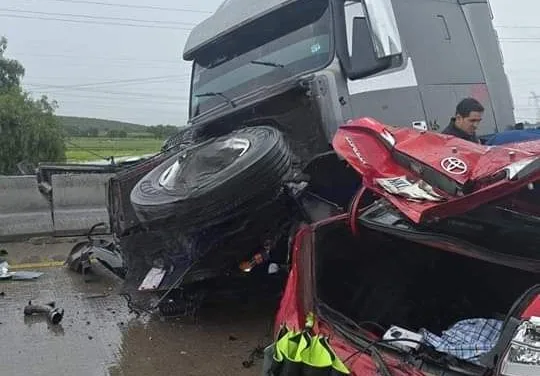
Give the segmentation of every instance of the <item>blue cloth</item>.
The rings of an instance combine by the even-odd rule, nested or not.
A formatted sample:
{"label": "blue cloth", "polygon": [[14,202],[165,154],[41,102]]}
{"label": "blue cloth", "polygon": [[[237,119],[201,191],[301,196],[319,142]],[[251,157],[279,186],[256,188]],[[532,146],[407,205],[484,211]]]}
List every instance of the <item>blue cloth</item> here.
{"label": "blue cloth", "polygon": [[540,139],[540,129],[528,129],[524,130],[514,130],[504,131],[496,134],[487,140],[486,145],[499,145],[518,142],[522,142],[535,140]]}
{"label": "blue cloth", "polygon": [[425,329],[420,329],[420,333],[423,337],[423,341],[432,346],[439,352],[449,354],[461,359],[477,363],[480,356],[490,351],[496,344],[499,338],[501,331],[503,322],[499,320],[475,318],[477,319],[469,319],[458,322],[447,330],[442,332],[442,336],[438,336]]}

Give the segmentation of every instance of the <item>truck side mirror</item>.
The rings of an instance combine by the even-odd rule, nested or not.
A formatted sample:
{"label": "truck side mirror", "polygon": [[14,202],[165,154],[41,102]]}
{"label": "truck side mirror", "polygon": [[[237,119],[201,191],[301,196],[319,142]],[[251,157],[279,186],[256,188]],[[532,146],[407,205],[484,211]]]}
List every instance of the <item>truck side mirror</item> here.
{"label": "truck side mirror", "polygon": [[336,30],[337,41],[336,50],[344,71],[348,79],[353,80],[363,78],[400,65],[402,61],[402,48],[397,24],[392,5],[392,0],[334,0],[335,4]]}
{"label": "truck side mirror", "polygon": [[387,56],[380,58],[377,55],[377,48],[375,45],[369,25],[369,20],[365,17],[355,17],[353,21],[352,36],[352,49],[350,59],[350,69],[347,73],[348,78],[353,80],[375,74],[389,68],[392,64],[392,56]]}

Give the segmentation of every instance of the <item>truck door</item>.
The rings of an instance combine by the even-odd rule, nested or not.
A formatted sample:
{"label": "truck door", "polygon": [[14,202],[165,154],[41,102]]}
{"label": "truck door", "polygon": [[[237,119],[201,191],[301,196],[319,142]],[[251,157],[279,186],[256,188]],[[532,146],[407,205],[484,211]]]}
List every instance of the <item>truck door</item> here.
{"label": "truck door", "polygon": [[414,122],[425,120],[425,114],[412,60],[403,49],[401,43],[402,41],[394,13],[391,0],[375,1],[345,1],[345,18],[349,51],[353,54],[364,52],[353,50],[352,41],[352,24],[355,17],[366,17],[366,8],[370,13],[370,17],[373,23],[378,23],[380,30],[396,42],[402,60],[401,64],[374,76],[353,80],[347,80],[347,87],[349,92],[351,109],[353,118],[367,116],[375,118],[388,124],[404,126],[409,126]]}
{"label": "truck door", "polygon": [[[502,125],[497,123],[511,121],[512,109],[508,107],[505,113],[500,112],[497,117],[493,109],[493,103],[504,102],[493,98],[509,98],[509,88],[503,91],[499,85],[488,86],[489,82],[497,83],[505,76],[500,54],[491,46],[496,40],[491,23],[487,1],[477,1],[482,8],[478,8],[474,14],[474,21],[466,18],[463,7],[468,7],[463,0],[438,1],[434,0],[412,0],[398,1],[394,0],[393,3],[400,32],[408,53],[414,62],[416,77],[428,124],[436,121],[446,126],[459,100],[465,97],[473,97],[480,101],[486,109],[483,120],[479,129],[479,134],[493,134]],[[469,23],[482,22],[482,37],[474,39]]]}

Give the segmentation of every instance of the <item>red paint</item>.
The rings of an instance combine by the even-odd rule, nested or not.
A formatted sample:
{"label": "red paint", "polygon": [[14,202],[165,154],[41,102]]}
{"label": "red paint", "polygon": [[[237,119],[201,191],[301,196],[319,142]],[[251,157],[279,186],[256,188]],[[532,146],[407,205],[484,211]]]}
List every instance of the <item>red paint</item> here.
{"label": "red paint", "polygon": [[[318,223],[311,227],[307,226],[300,229],[295,237],[293,244],[291,269],[285,289],[275,321],[274,333],[276,336],[280,328],[284,325],[290,330],[298,331],[303,329],[306,311],[302,304],[303,300],[300,286],[309,286],[306,275],[301,274],[301,254],[312,251],[305,241],[313,235],[313,230],[323,223],[335,221],[346,220],[346,216],[338,216]],[[316,334],[322,334],[328,337],[330,344],[338,357],[343,361],[347,360],[346,365],[351,372],[351,376],[380,376],[375,364],[369,355],[361,353],[350,343],[335,333],[331,326],[322,320],[318,319],[312,331]],[[425,376],[422,372],[409,365],[402,364],[398,359],[384,354],[384,359],[393,376]],[[379,339],[374,333],[370,339],[375,340]]]}
{"label": "red paint", "polygon": [[301,283],[299,275],[299,264],[298,259],[300,256],[300,252],[304,251],[302,247],[305,239],[313,234],[309,226],[303,226],[297,233],[294,240],[292,250],[292,258],[291,267],[285,288],[275,320],[275,335],[278,332],[282,324],[285,323],[289,329],[297,331],[304,327],[305,315],[305,311],[302,303],[304,299],[299,292],[299,283]]}
{"label": "red paint", "polygon": [[[540,141],[521,143],[518,148],[514,145],[491,147],[476,144],[450,136],[432,132],[422,132],[409,128],[393,128],[382,124],[371,118],[361,118],[340,127],[333,140],[333,148],[362,176],[365,187],[385,197],[412,220],[418,223],[428,217],[444,217],[459,214],[519,190],[531,182],[540,178],[540,172],[530,176],[526,181],[516,182],[505,180],[499,181],[461,197],[451,196],[444,192],[437,192],[448,200],[442,203],[430,202],[411,202],[404,198],[387,193],[375,183],[375,179],[403,176],[418,179],[415,173],[399,165],[392,155],[393,149],[417,161],[419,166],[426,165],[432,168],[442,175],[453,180],[460,185],[493,175],[512,163],[532,157],[540,157]],[[440,163],[447,157],[456,157],[466,163],[467,171],[461,175],[452,174],[444,170]],[[383,137],[384,133],[393,135],[396,144],[392,147]]]}
{"label": "red paint", "polygon": [[[521,143],[519,151],[508,147],[486,147],[447,136],[429,132],[422,133],[411,129],[397,129],[386,126],[372,119],[361,118],[339,129],[333,141],[334,148],[362,177],[363,187],[384,196],[412,220],[419,221],[426,216],[447,216],[457,214],[514,192],[532,181],[540,179],[540,172],[519,183],[504,180],[487,186],[463,197],[454,197],[439,191],[448,200],[444,203],[422,202],[414,202],[389,194],[374,183],[374,179],[401,176],[417,178],[414,173],[400,166],[391,154],[393,148],[432,167],[441,173],[462,184],[468,181],[491,175],[511,163],[532,156],[540,156],[540,141]],[[351,212],[332,218],[328,218],[316,224],[302,227],[297,234],[293,244],[291,269],[275,322],[275,333],[285,324],[289,330],[299,331],[304,328],[306,313],[311,312],[314,295],[311,271],[312,236],[319,226],[340,220],[352,226]],[[341,336],[322,318],[318,317],[312,332],[327,336],[331,346],[353,375],[362,376],[380,376],[376,364],[369,355],[361,352],[350,342]],[[426,376],[423,372],[409,364],[404,364],[390,354],[384,354],[383,357],[393,376]],[[440,161],[448,156],[456,156],[466,162],[469,169],[463,176],[452,176],[441,168]],[[523,314],[524,319],[534,315],[540,316],[540,296],[537,296]],[[431,245],[460,253],[464,251],[451,244],[436,243]],[[361,193],[360,191],[351,210],[353,217],[359,205]],[[387,132],[395,138],[395,146],[382,137]],[[380,338],[374,333],[365,332],[366,339],[376,340]],[[513,159],[509,159],[509,151],[515,151]],[[457,148],[456,154],[451,150]]]}
{"label": "red paint", "polygon": [[540,295],[538,295],[531,303],[523,313],[520,317],[524,319],[529,319],[533,316],[540,317]]}

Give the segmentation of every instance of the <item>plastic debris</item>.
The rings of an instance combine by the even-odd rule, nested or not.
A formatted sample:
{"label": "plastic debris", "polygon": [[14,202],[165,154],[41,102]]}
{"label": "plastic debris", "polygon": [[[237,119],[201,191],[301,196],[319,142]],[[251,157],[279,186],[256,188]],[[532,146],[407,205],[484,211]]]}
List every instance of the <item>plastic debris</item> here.
{"label": "plastic debris", "polygon": [[4,262],[0,263],[0,280],[11,279],[13,275],[13,273],[11,272],[9,272],[9,265],[7,262]]}
{"label": "plastic debris", "polygon": [[62,319],[65,311],[61,308],[56,308],[55,302],[51,302],[45,305],[34,305],[30,300],[27,306],[25,306],[24,311],[24,316],[39,315],[46,315],[47,319],[51,324],[55,325],[59,324]]}
{"label": "plastic debris", "polygon": [[27,271],[23,271],[9,272],[9,263],[5,262],[0,263],[0,280],[32,280],[38,278],[45,273],[39,272]]}

